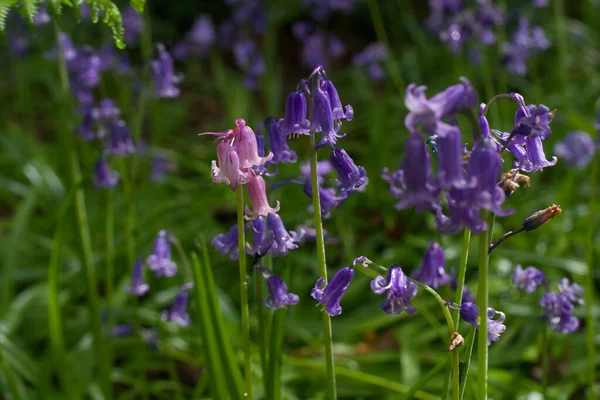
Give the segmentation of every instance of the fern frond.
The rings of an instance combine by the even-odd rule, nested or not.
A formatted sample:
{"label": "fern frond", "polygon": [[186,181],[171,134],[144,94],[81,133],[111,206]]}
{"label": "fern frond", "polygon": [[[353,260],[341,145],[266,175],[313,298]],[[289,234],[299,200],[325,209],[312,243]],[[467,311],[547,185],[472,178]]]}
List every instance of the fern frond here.
{"label": "fern frond", "polygon": [[143,13],[146,1],[147,0],[131,0],[130,3],[133,8],[139,13]]}
{"label": "fern frond", "polygon": [[62,9],[63,3],[62,5],[62,0],[48,0],[49,8],[51,15],[56,16],[61,14],[62,13]]}
{"label": "fern frond", "polygon": [[38,7],[37,0],[21,0],[24,15],[29,22],[32,23],[34,18],[38,11]]}
{"label": "fern frond", "polygon": [[2,4],[4,5],[0,5],[0,31],[4,31],[6,23],[6,20],[8,16],[11,7],[10,5],[6,5]]}
{"label": "fern frond", "polygon": [[122,21],[120,12],[117,6],[110,0],[85,0],[90,5],[92,21],[97,24],[99,16],[99,11],[102,10],[102,21],[110,27],[112,31],[114,41],[119,49],[125,48],[124,39],[124,29],[122,25]]}

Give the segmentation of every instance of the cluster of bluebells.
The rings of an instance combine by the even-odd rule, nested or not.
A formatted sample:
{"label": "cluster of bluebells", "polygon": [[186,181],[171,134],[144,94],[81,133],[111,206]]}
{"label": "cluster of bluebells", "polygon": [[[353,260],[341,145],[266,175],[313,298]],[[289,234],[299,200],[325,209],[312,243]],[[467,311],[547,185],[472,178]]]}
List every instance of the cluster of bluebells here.
{"label": "cluster of bluebells", "polygon": [[551,45],[542,27],[540,26],[531,26],[529,19],[523,16],[519,20],[517,29],[513,35],[511,41],[503,45],[503,62],[507,70],[520,75],[525,75],[527,71],[527,61],[533,54],[547,50]]}
{"label": "cluster of bluebells", "polygon": [[226,2],[231,9],[231,17],[219,25],[218,37],[218,41],[221,47],[232,51],[235,64],[245,72],[246,76],[244,80],[244,85],[249,89],[254,90],[258,89],[259,78],[265,73],[265,68],[264,59],[260,47],[260,39],[265,33],[268,20],[267,12],[260,0],[227,0]]}
{"label": "cluster of bluebells", "polygon": [[331,61],[342,57],[346,52],[346,48],[340,39],[335,35],[326,32],[322,32],[318,30],[315,24],[307,21],[299,21],[294,24],[292,28],[293,35],[302,45],[300,56],[301,64],[308,68],[311,68],[318,64],[326,66],[330,65]]}
{"label": "cluster of bluebells", "polygon": [[[477,103],[477,95],[467,79],[461,77],[461,83],[451,86],[430,98],[425,95],[426,87],[412,84],[407,87],[405,102],[409,112],[405,119],[405,124],[410,133],[404,147],[404,158],[399,169],[391,172],[384,168],[382,176],[389,183],[391,195],[398,200],[396,208],[400,210],[412,207],[418,212],[428,211],[436,215],[436,227],[442,233],[457,233],[465,227],[476,233],[486,230],[488,225],[480,217],[482,209],[490,211],[499,216],[506,216],[514,211],[501,209],[507,195],[502,187],[501,173],[504,163],[501,155],[505,147],[515,156],[514,167],[526,172],[536,171],[556,164],[555,156],[551,161],[546,160],[542,143],[550,134],[550,124],[554,114],[545,106],[525,105],[523,97],[515,93],[494,97],[510,97],[518,103],[512,132],[506,133],[490,129],[485,115],[489,105],[482,103],[479,108],[479,133],[474,128],[474,144],[469,152],[462,140],[461,133],[457,123],[457,114],[462,111],[472,112]],[[428,143],[438,160],[435,176],[431,170],[431,157]],[[511,187],[518,187],[518,182],[511,182]],[[529,179],[520,175],[518,180],[523,181]],[[516,173],[509,177],[516,180]]]}
{"label": "cluster of bluebells", "polygon": [[535,292],[537,287],[541,286],[545,288],[545,292],[539,301],[544,310],[543,316],[547,320],[550,327],[554,330],[561,333],[570,333],[576,331],[579,326],[579,319],[573,315],[574,305],[582,305],[583,288],[575,283],[571,284],[567,278],[563,278],[557,285],[559,291],[555,292],[548,289],[548,284],[542,271],[531,266],[523,269],[521,265],[516,265],[512,278],[516,289],[530,294]]}
{"label": "cluster of bluebells", "polygon": [[453,0],[429,0],[430,14],[426,22],[428,29],[438,36],[441,41],[452,51],[458,53],[467,50],[472,58],[477,61],[481,57],[475,47],[482,46],[488,46],[496,43],[495,28],[504,22],[503,12],[493,4],[493,0],[476,0],[471,1]]}
{"label": "cluster of bluebells", "polygon": [[182,75],[175,72],[173,59],[171,55],[166,49],[164,45],[159,43],[157,46],[158,58],[152,61],[150,66],[154,84],[156,96],[160,98],[174,98],[179,96],[180,90],[177,85],[182,81]]}
{"label": "cluster of bluebells", "polygon": [[[171,254],[171,247],[170,242],[176,239],[168,232],[162,229],[158,234],[154,241],[152,253],[146,259],[144,264],[143,258],[138,258],[133,268],[132,272],[131,283],[124,289],[128,292],[136,296],[143,296],[149,291],[150,287],[148,283],[144,282],[144,265],[146,264],[156,277],[174,277],[177,271],[177,265],[173,260]],[[190,320],[186,310],[187,308],[188,295],[186,290],[190,288],[190,283],[181,287],[180,291],[176,296],[175,300],[172,306],[161,313],[161,318],[166,321],[173,322],[185,327],[189,324]]]}

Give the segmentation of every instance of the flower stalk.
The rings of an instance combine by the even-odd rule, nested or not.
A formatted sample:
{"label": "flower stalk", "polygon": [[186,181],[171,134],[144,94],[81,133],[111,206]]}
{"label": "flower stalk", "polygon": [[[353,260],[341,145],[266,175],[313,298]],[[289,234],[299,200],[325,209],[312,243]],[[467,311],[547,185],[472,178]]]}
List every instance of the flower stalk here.
{"label": "flower stalk", "polygon": [[244,360],[244,365],[245,383],[246,389],[245,398],[249,400],[253,400],[252,370],[252,366],[250,342],[250,328],[249,317],[248,294],[248,279],[246,263],[245,246],[244,200],[243,186],[239,185],[236,190],[237,198],[238,245],[239,253],[240,294],[240,300],[242,333]]}
{"label": "flower stalk", "polygon": [[[488,252],[493,224],[491,221],[494,215],[489,213],[488,222],[488,231],[484,231],[479,234],[479,285],[477,299],[479,310],[478,354],[478,399],[484,400],[487,399],[487,379],[488,357],[488,303],[489,297],[488,288]],[[487,218],[488,212],[484,212]]]}
{"label": "flower stalk", "polygon": [[585,282],[585,304],[586,326],[586,333],[588,361],[588,380],[589,384],[588,395],[589,400],[597,398],[595,385],[596,383],[596,357],[595,322],[592,309],[594,302],[594,264],[595,260],[594,255],[595,250],[594,242],[596,211],[596,183],[598,181],[600,158],[598,149],[593,160],[590,184],[590,190],[588,208],[588,227],[586,245],[586,261],[588,267]]}

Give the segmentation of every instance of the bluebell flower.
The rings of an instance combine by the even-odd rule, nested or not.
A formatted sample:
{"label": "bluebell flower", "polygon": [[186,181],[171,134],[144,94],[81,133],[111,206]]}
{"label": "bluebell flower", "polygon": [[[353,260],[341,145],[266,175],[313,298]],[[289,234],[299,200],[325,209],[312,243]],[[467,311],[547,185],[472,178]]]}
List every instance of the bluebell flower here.
{"label": "bluebell flower", "polygon": [[412,132],[416,131],[419,125],[427,133],[441,136],[445,134],[449,129],[442,120],[455,114],[462,109],[476,108],[478,99],[475,91],[469,81],[465,78],[461,78],[461,83],[449,87],[443,91],[427,99],[424,93],[427,87],[411,84],[406,88],[405,105],[410,111],[405,120],[406,127]]}
{"label": "bluebell flower", "polygon": [[399,266],[393,266],[388,269],[386,278],[379,276],[372,280],[370,286],[373,292],[377,294],[381,294],[386,293],[386,299],[381,307],[388,315],[399,314],[405,311],[409,314],[413,314],[416,310],[409,300],[413,297],[417,295],[417,285],[410,281]]}
{"label": "bluebell flower", "polygon": [[[463,286],[462,303],[468,302],[475,303],[476,299],[476,296],[472,294],[468,288],[465,283]],[[457,279],[453,279],[450,284],[451,290],[456,291],[458,286],[458,282]],[[454,271],[452,271],[452,275],[454,275]]]}
{"label": "bluebell flower", "polygon": [[152,157],[151,162],[151,170],[150,177],[151,181],[155,182],[159,182],[164,179],[165,176],[170,169],[171,166],[168,161],[162,155],[158,154]]}
{"label": "bluebell flower", "polygon": [[274,310],[277,310],[288,306],[298,304],[299,298],[296,294],[288,293],[288,288],[284,281],[280,276],[274,275],[267,276],[267,284],[270,295],[264,299],[264,307]]}
{"label": "bluebell flower", "polygon": [[137,296],[141,296],[145,294],[149,289],[149,285],[143,281],[143,262],[141,258],[138,258],[134,265],[132,273],[131,284],[125,290]]}
{"label": "bluebell flower", "polygon": [[99,106],[92,109],[92,116],[95,121],[106,124],[118,122],[121,114],[120,110],[112,99],[107,98],[100,100]]}
{"label": "bluebell flower", "polygon": [[200,14],[196,19],[190,31],[186,35],[184,41],[179,43],[173,50],[173,54],[176,59],[184,59],[190,54],[194,56],[202,58],[206,56],[216,40],[217,35],[210,15]]}
{"label": "bluebell flower", "polygon": [[161,319],[164,321],[172,322],[184,327],[188,326],[190,322],[190,318],[186,310],[187,308],[188,294],[184,291],[178,293],[175,299],[174,303],[170,309],[164,310],[161,314]]}
{"label": "bluebell flower", "polygon": [[487,223],[481,219],[481,214],[480,209],[473,204],[473,197],[467,189],[453,189],[446,193],[447,204],[450,217],[447,217],[439,207],[436,211],[436,227],[441,234],[451,234],[460,232],[465,227],[469,228],[474,233],[478,233],[487,230]]}
{"label": "bluebell flower", "polygon": [[442,136],[437,136],[435,140],[436,152],[439,161],[436,175],[436,179],[439,187],[444,189],[455,188],[464,188],[475,183],[473,178],[470,183],[466,178],[463,157],[463,145],[458,127],[447,125],[450,129]]}
{"label": "bluebell flower", "polygon": [[163,44],[158,44],[157,46],[159,58],[151,62],[151,68],[156,94],[160,98],[173,98],[179,96],[180,90],[176,85],[182,80],[181,76],[175,75],[172,57],[166,50]]}
{"label": "bluebell flower", "polygon": [[50,20],[50,16],[47,11],[44,7],[40,7],[35,15],[33,19],[33,23],[36,25],[42,25],[46,24],[51,21]]}
{"label": "bluebell flower", "polygon": [[117,122],[109,124],[109,139],[105,146],[107,146],[106,150],[108,154],[119,156],[125,156],[133,154],[136,151],[128,128],[124,120],[120,120]]}
{"label": "bluebell flower", "polygon": [[[320,201],[321,213],[323,218],[329,218],[333,209],[334,209],[344,201],[348,197],[347,192],[336,193],[335,189],[331,188],[326,188],[320,185],[319,186],[319,197]],[[304,190],[305,194],[312,198],[312,185],[310,180],[307,180],[304,185]],[[310,208],[312,209],[312,205]]]}
{"label": "bluebell flower", "polygon": [[346,267],[339,270],[326,285],[324,278],[319,278],[311,292],[311,296],[321,304],[325,304],[325,311],[332,316],[341,315],[342,309],[339,303],[347,290],[354,276],[354,270],[350,267]]}
{"label": "bluebell flower", "polygon": [[115,326],[114,325],[112,334],[116,337],[129,336],[133,334],[134,330],[132,325],[130,324],[120,324]]}
{"label": "bluebell flower", "polygon": [[336,124],[334,120],[332,106],[328,93],[317,85],[313,93],[311,130],[314,132],[320,132],[323,138],[316,145],[317,149],[325,145],[332,147],[336,145],[337,139],[345,136],[338,133],[340,128],[339,124]]}
{"label": "bluebell flower", "polygon": [[238,241],[238,228],[237,224],[234,224],[227,233],[219,234],[214,237],[211,242],[212,246],[220,253],[228,256],[232,260],[237,260],[239,256]]}
{"label": "bluebell flower", "polygon": [[331,164],[336,170],[338,174],[338,178],[336,182],[341,191],[348,191],[357,190],[363,187],[367,184],[368,180],[365,169],[361,166],[357,166],[347,153],[341,148],[334,148],[331,152],[330,161],[331,159]]}
{"label": "bluebell flower", "polygon": [[302,42],[302,47],[300,55],[301,64],[308,68],[313,68],[316,64],[327,66],[331,60],[341,57],[346,53],[346,48],[342,41],[337,36],[321,32],[317,32],[306,37]]}
{"label": "bluebell flower", "polygon": [[435,289],[451,282],[452,276],[445,271],[445,262],[444,251],[442,247],[436,243],[432,241],[429,247],[426,251],[423,257],[420,269],[413,274],[413,278]]}
{"label": "bluebell flower", "polygon": [[290,149],[287,143],[286,136],[282,130],[280,125],[274,118],[270,117],[265,120],[265,125],[268,139],[269,139],[270,150],[274,155],[270,162],[273,163],[295,163],[298,159],[296,152]]}
{"label": "bluebell flower", "polygon": [[[251,221],[246,225],[252,232],[252,246],[246,250],[248,254],[253,255],[263,256],[269,253],[270,250],[273,245],[275,239],[272,233],[267,231],[267,221],[265,217],[260,216]],[[235,233],[236,235],[235,246],[237,246],[237,229]]]}
{"label": "bluebell flower", "polygon": [[460,308],[460,316],[465,322],[470,324],[476,328],[480,327],[478,324],[479,308],[475,303],[471,302],[466,302],[464,300]]}
{"label": "bluebell flower", "polygon": [[524,269],[523,270],[521,265],[516,265],[512,278],[512,282],[514,283],[517,290],[524,291],[527,293],[532,293],[536,291],[537,286],[543,285],[545,282],[544,274],[539,270],[531,266]]}
{"label": "bluebell flower", "polygon": [[154,247],[153,252],[146,260],[146,262],[149,266],[151,270],[155,272],[156,276],[165,276],[170,277],[174,276],[177,270],[177,265],[171,260],[171,248],[167,238],[168,232],[162,229],[158,234],[154,242]]}
{"label": "bluebell flower", "polygon": [[82,121],[80,125],[76,130],[76,133],[83,139],[87,141],[91,141],[95,139],[96,135],[94,131],[94,127],[93,110],[91,107],[83,107],[80,111],[82,117]]}
{"label": "bluebell flower", "polygon": [[406,189],[406,185],[404,181],[404,172],[402,168],[400,168],[390,173],[388,168],[384,167],[382,170],[381,176],[384,180],[388,182],[390,194],[395,198],[398,199],[402,196]]}
{"label": "bluebell flower", "polygon": [[361,67],[367,67],[369,78],[373,81],[379,81],[385,78],[385,71],[380,64],[387,60],[389,56],[389,52],[385,44],[379,42],[377,43],[373,43],[369,45],[359,53],[354,56],[352,61],[354,65]]}
{"label": "bluebell flower", "polygon": [[129,6],[121,11],[122,21],[123,27],[125,31],[124,38],[125,42],[130,45],[134,44],[137,40],[143,28],[144,21],[142,15],[137,12],[133,7]]}
{"label": "bluebell flower", "polygon": [[521,17],[519,21],[518,27],[510,43],[504,44],[503,51],[503,62],[509,71],[513,72],[520,75],[524,75],[527,71],[526,63],[532,54],[548,49],[550,44],[542,28],[538,26],[531,28],[529,20],[525,17]]}
{"label": "bluebell flower", "polygon": [[307,106],[306,95],[301,91],[296,90],[289,95],[286,101],[286,105],[284,117],[282,124],[282,133],[287,136],[294,134],[300,134],[304,135],[310,133],[310,123],[307,119]]}
{"label": "bluebell flower", "polygon": [[120,179],[120,175],[117,171],[112,171],[108,162],[104,159],[101,159],[96,162],[95,169],[95,173],[93,179],[95,186],[99,188],[111,188],[115,187],[118,183]]}
{"label": "bluebell flower", "polygon": [[283,222],[277,213],[270,213],[267,218],[267,223],[274,240],[270,249],[270,251],[275,257],[280,256],[286,256],[289,250],[298,249],[298,245],[283,224]]}
{"label": "bluebell flower", "polygon": [[516,112],[515,116],[514,125],[519,134],[523,136],[539,137],[543,140],[547,139],[551,133],[550,124],[552,121],[555,113],[543,104],[538,106],[531,104],[525,108],[519,107]]}
{"label": "bluebell flower", "polygon": [[563,141],[556,144],[554,149],[557,156],[564,160],[573,167],[582,169],[586,167],[594,157],[596,145],[590,135],[586,132],[580,131],[576,131],[568,134]]}
{"label": "bluebell flower", "polygon": [[[499,339],[501,334],[506,331],[506,326],[503,324],[505,320],[505,314],[490,307],[488,310],[488,347],[493,342],[497,342]],[[498,319],[494,319],[497,315]]]}
{"label": "bluebell flower", "polygon": [[564,293],[558,293],[547,291],[540,300],[540,304],[544,309],[544,316],[548,321],[549,326],[554,330],[558,332],[567,334],[576,331],[579,327],[579,319],[572,315],[573,309],[573,305],[569,299],[568,295]]}
{"label": "bluebell flower", "polygon": [[576,283],[571,284],[567,278],[563,278],[558,284],[558,286],[560,293],[564,294],[571,303],[576,304],[583,305],[584,303],[582,298],[584,290],[581,286]]}
{"label": "bluebell flower", "polygon": [[399,200],[395,207],[401,210],[414,206],[417,213],[421,213],[426,210],[432,211],[439,207],[439,200],[438,198],[439,190],[435,185],[430,170],[430,159],[425,142],[419,133],[412,133],[406,141],[404,149],[404,158],[402,168],[403,172],[404,190],[397,198]]}

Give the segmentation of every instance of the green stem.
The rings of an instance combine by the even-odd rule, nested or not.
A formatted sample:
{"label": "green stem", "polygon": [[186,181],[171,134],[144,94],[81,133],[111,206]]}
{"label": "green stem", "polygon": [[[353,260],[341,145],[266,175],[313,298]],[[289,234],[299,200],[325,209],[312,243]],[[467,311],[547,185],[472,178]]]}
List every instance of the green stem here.
{"label": "green stem", "polygon": [[255,265],[254,269],[256,309],[258,320],[258,341],[260,352],[260,359],[263,377],[263,382],[265,393],[267,392],[267,383],[266,379],[268,371],[267,368],[266,335],[265,314],[263,303],[263,279],[262,274]]}
{"label": "green stem", "polygon": [[[113,196],[113,191],[109,187],[106,191],[106,205],[105,228],[106,251],[105,254],[106,262],[105,277],[105,286],[106,308],[108,315],[107,324],[108,338],[112,337],[112,331],[115,320],[115,314],[112,308],[114,272],[114,219]],[[112,340],[107,338],[107,356],[112,366]]]}
{"label": "green stem", "polygon": [[399,92],[404,92],[405,86],[399,71],[395,63],[395,58],[392,53],[392,49],[386,32],[379,5],[377,0],[369,0],[368,3],[371,17],[378,41],[384,43],[390,53],[390,57],[386,58],[386,65],[389,73],[393,81]]}
{"label": "green stem", "polygon": [[75,199],[76,219],[82,254],[83,267],[86,280],[90,323],[91,323],[96,361],[100,367],[100,373],[101,387],[105,398],[112,399],[112,390],[110,378],[110,366],[105,347],[100,314],[100,308],[97,289],[97,284],[93,262],[93,255],[86,208],[85,195],[81,184],[82,178],[79,161],[71,127],[69,115],[69,85],[67,69],[62,43],[60,39],[60,27],[55,23],[55,29],[58,53],[58,64],[61,87],[61,109],[62,117],[57,119],[63,123],[61,127],[63,139],[69,159],[69,166],[72,183],[75,187]]}
{"label": "green stem", "polygon": [[554,11],[554,20],[556,31],[558,54],[558,66],[560,86],[561,89],[565,88],[567,83],[568,77],[567,71],[568,67],[568,49],[566,29],[566,20],[563,0],[554,0],[554,7],[552,7]]}
{"label": "green stem", "polygon": [[242,332],[244,360],[245,383],[246,387],[245,399],[252,400],[253,396],[252,377],[252,366],[250,342],[250,328],[249,317],[248,294],[248,278],[246,266],[245,240],[244,207],[244,199],[243,186],[239,184],[236,191],[237,195],[237,211],[239,262],[240,286],[240,300]]}
{"label": "green stem", "polygon": [[594,244],[594,240],[596,213],[596,184],[598,181],[600,158],[599,151],[596,151],[592,167],[590,183],[590,190],[588,208],[588,227],[586,245],[586,261],[588,267],[585,282],[585,302],[586,324],[587,351],[588,367],[588,380],[589,386],[588,399],[597,399],[595,386],[596,382],[596,359],[595,328],[595,322],[593,314],[594,294],[594,265],[595,261],[594,253],[596,250]]}
{"label": "green stem", "polygon": [[444,301],[438,293],[434,289],[423,283],[419,281],[415,280],[411,278],[407,278],[434,296],[443,312],[445,318],[447,323],[448,331],[450,338],[455,331],[455,325],[454,323],[448,307],[446,306]]}
{"label": "green stem", "polygon": [[[461,253],[458,273],[455,303],[460,307],[462,301],[467,264],[471,235],[471,231],[465,227],[463,234],[463,241]],[[458,348],[453,352],[452,381],[452,387],[453,399],[456,400],[460,399],[460,358]],[[453,310],[453,319],[455,323],[456,330],[459,331],[460,313],[459,309],[455,310]]]}
{"label": "green stem", "polygon": [[[281,358],[282,354],[283,340],[287,309],[284,308],[279,310],[274,311],[272,321],[270,347],[269,355],[268,380],[266,394],[266,399],[273,400],[281,400],[281,378],[282,362]],[[283,279],[290,284],[291,269],[287,266]]]}
{"label": "green stem", "polygon": [[465,349],[466,353],[464,358],[465,360],[465,364],[463,369],[464,371],[464,376],[462,381],[460,384],[460,399],[463,399],[467,382],[470,365],[472,357],[472,353],[474,345],[476,329],[473,326],[465,342]]}
{"label": "green stem", "polygon": [[[479,234],[479,284],[477,300],[479,309],[478,355],[478,399],[483,400],[487,399],[488,345],[488,319],[487,315],[488,303],[488,250],[490,242],[491,230],[494,228],[488,224],[488,230]],[[483,212],[483,219],[487,219],[488,212]]]}
{"label": "green stem", "polygon": [[[317,164],[317,155],[315,135],[313,133],[310,137],[311,154],[310,163],[313,209],[314,219],[314,223],[316,231],[316,242],[319,276],[327,282],[326,258],[324,238],[321,212],[318,177]],[[335,368],[333,352],[332,333],[331,317],[327,312],[322,312],[325,352],[325,356],[327,375],[327,391],[329,400],[333,400],[337,399],[336,388]]]}
{"label": "green stem", "polygon": [[548,398],[547,392],[549,375],[548,374],[549,368],[548,360],[549,334],[548,330],[549,330],[548,324],[543,322],[542,335],[541,355],[542,373],[542,391],[544,399]]}

